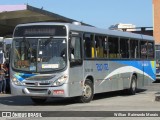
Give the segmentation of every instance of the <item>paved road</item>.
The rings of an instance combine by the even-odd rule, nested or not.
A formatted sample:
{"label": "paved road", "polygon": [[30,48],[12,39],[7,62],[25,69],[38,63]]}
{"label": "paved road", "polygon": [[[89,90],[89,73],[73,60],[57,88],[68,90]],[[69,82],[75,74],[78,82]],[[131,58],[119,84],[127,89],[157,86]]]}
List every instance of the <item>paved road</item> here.
{"label": "paved road", "polygon": [[[146,87],[142,90],[140,90],[137,94],[133,96],[129,96],[123,93],[122,91],[105,93],[101,94],[98,94],[94,96],[94,100],[92,102],[84,104],[75,102],[73,99],[56,99],[50,98],[45,104],[41,105],[37,105],[32,102],[29,97],[23,97],[13,96],[8,94],[2,95],[0,97],[0,109],[4,111],[160,111],[160,102],[155,101],[155,97],[156,93],[160,92],[160,83],[155,83],[151,85]],[[122,118],[112,117],[114,118],[106,117],[108,118],[104,117],[98,118],[100,117],[96,117],[92,118],[86,118],[89,119],[95,119],[93,120],[100,119],[106,119],[108,120],[113,119],[115,120],[123,118],[121,117]],[[47,120],[52,118],[34,118],[36,120],[45,119]],[[20,118],[2,118],[5,119],[22,119]],[[34,119],[32,118],[23,118],[24,120],[28,120]],[[86,119],[82,117],[80,118],[74,118],[75,120],[78,119]],[[150,117],[148,118],[144,118],[148,120],[153,119]],[[94,113],[87,112],[92,116]],[[160,118],[154,118],[153,120],[157,119],[159,120]],[[58,117],[53,119],[61,119]],[[135,118],[138,120],[138,119],[142,119],[142,117],[140,118]],[[71,118],[64,118],[68,120]],[[124,119],[128,120],[125,116]],[[0,120],[2,119],[1,117]],[[128,118],[131,119],[133,118]]]}

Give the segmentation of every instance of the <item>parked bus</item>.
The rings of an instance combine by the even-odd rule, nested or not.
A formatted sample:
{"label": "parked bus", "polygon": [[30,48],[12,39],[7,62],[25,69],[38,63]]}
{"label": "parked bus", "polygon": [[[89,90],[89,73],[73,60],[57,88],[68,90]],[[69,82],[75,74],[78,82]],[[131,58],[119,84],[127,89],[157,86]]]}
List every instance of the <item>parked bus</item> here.
{"label": "parked bus", "polygon": [[160,45],[158,44],[155,45],[156,57],[156,80],[159,80],[160,78]]}
{"label": "parked bus", "polygon": [[155,80],[155,69],[154,42],[153,37],[149,36],[130,33],[125,32],[105,30],[92,27],[67,23],[56,23],[36,23],[22,24],[17,26],[14,31],[10,65],[11,83],[11,93],[15,95],[26,96],[30,96],[33,102],[38,103],[44,103],[48,97],[73,97],[84,103],[90,102],[93,98],[93,95],[97,93],[127,89],[130,94],[135,94],[137,89],[149,84],[150,83]]}

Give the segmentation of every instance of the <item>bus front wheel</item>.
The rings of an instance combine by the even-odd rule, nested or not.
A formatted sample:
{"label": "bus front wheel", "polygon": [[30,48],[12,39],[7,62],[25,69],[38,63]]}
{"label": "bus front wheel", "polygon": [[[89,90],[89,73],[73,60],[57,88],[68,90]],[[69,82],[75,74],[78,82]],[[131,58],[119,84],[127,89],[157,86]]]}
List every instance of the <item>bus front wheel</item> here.
{"label": "bus front wheel", "polygon": [[40,104],[44,103],[47,99],[48,98],[43,98],[35,97],[31,97],[31,99],[34,103],[39,104]]}
{"label": "bus front wheel", "polygon": [[128,93],[131,95],[135,95],[136,94],[137,86],[137,79],[135,75],[133,75],[131,81],[130,88],[128,89]]}
{"label": "bus front wheel", "polygon": [[94,95],[93,88],[93,84],[91,80],[86,80],[84,86],[83,87],[83,91],[82,96],[79,97],[79,102],[84,103],[86,103],[90,102],[93,98],[93,93]]}

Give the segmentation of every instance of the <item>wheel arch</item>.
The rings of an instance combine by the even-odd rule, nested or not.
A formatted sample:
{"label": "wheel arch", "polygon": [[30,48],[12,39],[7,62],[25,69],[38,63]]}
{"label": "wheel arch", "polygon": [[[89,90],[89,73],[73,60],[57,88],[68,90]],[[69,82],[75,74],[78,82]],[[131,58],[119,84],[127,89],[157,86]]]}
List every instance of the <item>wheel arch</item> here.
{"label": "wheel arch", "polygon": [[137,83],[138,75],[136,72],[133,72],[130,77],[130,83],[131,85],[132,77],[133,76],[137,77],[136,78],[136,81]]}
{"label": "wheel arch", "polygon": [[94,77],[92,75],[88,75],[85,79],[84,82],[84,84],[86,80],[90,80],[92,82],[93,86],[93,92],[95,88],[94,87]]}

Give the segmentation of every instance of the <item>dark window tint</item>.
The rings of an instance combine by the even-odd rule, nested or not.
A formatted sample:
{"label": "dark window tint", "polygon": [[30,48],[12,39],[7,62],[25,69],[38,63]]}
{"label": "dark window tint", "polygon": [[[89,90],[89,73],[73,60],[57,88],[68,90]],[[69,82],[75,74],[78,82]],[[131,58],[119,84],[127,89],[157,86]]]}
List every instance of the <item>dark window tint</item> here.
{"label": "dark window tint", "polygon": [[120,38],[120,57],[123,58],[129,58],[129,40],[125,38]]}
{"label": "dark window tint", "polygon": [[109,51],[109,58],[119,58],[119,48],[118,44],[119,42],[119,38],[117,37],[108,37],[108,41]]}
{"label": "dark window tint", "polygon": [[84,41],[84,54],[85,58],[94,58],[95,57],[95,53],[93,52],[95,52],[94,47],[94,35],[90,34],[84,34],[84,39],[83,37]]}
{"label": "dark window tint", "polygon": [[155,45],[155,49],[158,50],[160,50],[160,45]]}
{"label": "dark window tint", "polygon": [[147,57],[147,42],[145,41],[141,41],[140,44],[140,49],[141,53],[140,51],[141,58],[146,59]]}
{"label": "dark window tint", "polygon": [[96,53],[96,57],[99,58],[107,58],[107,52],[108,48],[107,41],[107,37],[98,35],[96,35],[95,38],[95,43]]}
{"label": "dark window tint", "polygon": [[153,42],[148,42],[148,57],[149,59],[153,59],[154,57],[154,46]]}
{"label": "dark window tint", "polygon": [[139,58],[139,53],[138,40],[135,40],[131,39],[130,42],[130,57],[133,58]]}

